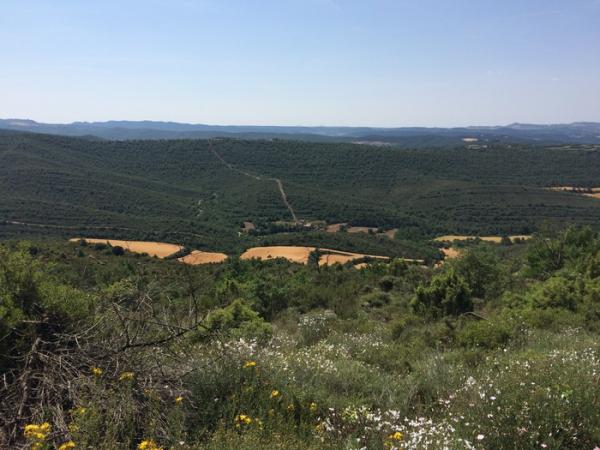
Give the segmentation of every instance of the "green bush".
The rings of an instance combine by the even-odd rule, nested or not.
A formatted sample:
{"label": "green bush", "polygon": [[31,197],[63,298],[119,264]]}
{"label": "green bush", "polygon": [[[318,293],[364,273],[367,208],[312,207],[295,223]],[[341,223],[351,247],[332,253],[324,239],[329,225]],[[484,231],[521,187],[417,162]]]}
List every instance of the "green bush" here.
{"label": "green bush", "polygon": [[473,304],[470,291],[466,282],[453,268],[435,276],[432,279],[428,284],[418,286],[411,304],[418,313],[428,316],[434,317],[438,317],[446,315],[456,316],[473,310]]}
{"label": "green bush", "polygon": [[499,317],[494,317],[493,319],[483,320],[472,319],[465,323],[458,331],[456,335],[456,341],[459,346],[470,348],[495,349],[506,346],[511,338],[514,329],[513,325]]}

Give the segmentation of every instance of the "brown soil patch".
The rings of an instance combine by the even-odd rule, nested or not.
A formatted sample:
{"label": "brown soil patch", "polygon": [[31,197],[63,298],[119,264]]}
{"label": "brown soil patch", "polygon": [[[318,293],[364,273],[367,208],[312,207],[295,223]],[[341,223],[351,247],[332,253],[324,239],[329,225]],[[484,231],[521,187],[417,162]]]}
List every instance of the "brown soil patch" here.
{"label": "brown soil patch", "polygon": [[326,232],[333,233],[339,232],[343,226],[348,225],[345,223],[339,223],[335,224],[332,224],[327,226],[326,228]]}
{"label": "brown soil patch", "polygon": [[151,256],[155,256],[159,258],[164,258],[174,254],[182,250],[182,246],[174,244],[156,242],[140,241],[131,241],[107,239],[83,238],[74,238],[69,240],[73,242],[83,240],[90,244],[99,243],[107,244],[114,247],[119,246],[128,251],[134,253],[145,253]]}
{"label": "brown soil patch", "polygon": [[[346,231],[349,233],[373,233],[379,235],[384,235],[390,239],[394,239],[397,229],[392,229],[381,233],[377,233],[377,228],[373,227],[362,227],[355,226],[351,227],[348,227]],[[347,226],[347,223],[337,223],[326,226],[326,232],[332,233],[336,233],[341,231],[342,227]]]}
{"label": "brown soil patch", "polygon": [[243,231],[245,232],[249,232],[255,230],[255,225],[251,222],[246,221],[244,222],[243,223]]}
{"label": "brown soil patch", "polygon": [[370,231],[375,232],[377,231],[377,228],[367,227],[349,227],[347,231],[349,233],[369,233]]}
{"label": "brown soil patch", "polygon": [[396,234],[398,230],[398,229],[395,228],[384,232],[383,234],[388,237],[388,238],[393,240],[394,239]]}
{"label": "brown soil patch", "polygon": [[441,251],[444,255],[445,259],[454,259],[459,257],[461,252],[457,249],[450,247],[452,248],[444,248],[440,249]]}
{"label": "brown soil patch", "polygon": [[224,262],[228,257],[225,253],[216,253],[206,252],[195,250],[189,254],[181,258],[178,258],[178,262],[179,261],[186,264],[194,265],[198,265],[220,263]]}

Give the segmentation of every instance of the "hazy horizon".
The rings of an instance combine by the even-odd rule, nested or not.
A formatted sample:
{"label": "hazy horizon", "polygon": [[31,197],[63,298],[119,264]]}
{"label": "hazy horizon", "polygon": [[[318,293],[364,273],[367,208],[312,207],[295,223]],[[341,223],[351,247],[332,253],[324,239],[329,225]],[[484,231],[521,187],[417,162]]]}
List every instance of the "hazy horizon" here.
{"label": "hazy horizon", "polygon": [[381,0],[366,3],[356,0],[269,0],[253,3],[236,0],[160,0],[92,3],[63,0],[52,2],[7,0],[0,21],[0,49],[4,64],[0,79],[0,117],[26,119],[45,123],[98,122],[113,120],[144,120],[202,124],[255,126],[305,126],[424,127],[499,126],[515,123],[550,124],[600,121],[600,58],[594,57],[600,37],[600,0],[482,2],[427,0],[420,2]]}
{"label": "hazy horizon", "polygon": [[48,122],[26,117],[0,117],[0,120],[10,121],[13,120],[18,121],[25,120],[47,125],[70,125],[79,123],[84,124],[97,124],[127,122],[139,123],[143,122],[156,123],[170,123],[195,126],[222,127],[282,127],[289,128],[293,127],[304,128],[380,128],[384,129],[405,128],[452,128],[485,127],[507,127],[513,125],[551,126],[570,125],[578,123],[587,123],[600,124],[600,121],[588,120],[569,122],[549,122],[545,123],[537,122],[518,122],[514,121],[509,123],[483,124],[476,123],[465,125],[452,126],[426,125],[408,125],[388,126],[366,125],[347,125],[325,124],[308,125],[300,124],[263,124],[259,125],[252,123],[214,123],[192,122],[183,122],[166,119],[125,119],[91,120],[78,120],[66,122]]}

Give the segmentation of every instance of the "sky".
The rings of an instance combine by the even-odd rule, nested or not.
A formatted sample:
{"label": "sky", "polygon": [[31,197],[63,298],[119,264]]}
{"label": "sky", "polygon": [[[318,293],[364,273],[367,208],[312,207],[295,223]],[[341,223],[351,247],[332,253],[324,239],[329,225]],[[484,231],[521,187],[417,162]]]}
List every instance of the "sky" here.
{"label": "sky", "polygon": [[542,123],[566,123],[576,121],[600,121],[600,0],[117,0],[1,0],[0,5],[0,118],[24,118],[53,123],[114,120],[156,120],[229,125],[436,126],[499,125],[515,122]]}

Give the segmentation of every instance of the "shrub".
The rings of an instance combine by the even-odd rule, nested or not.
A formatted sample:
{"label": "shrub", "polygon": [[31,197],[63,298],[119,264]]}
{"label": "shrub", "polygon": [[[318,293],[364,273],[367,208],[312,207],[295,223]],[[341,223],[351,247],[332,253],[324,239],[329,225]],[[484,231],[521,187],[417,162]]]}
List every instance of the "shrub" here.
{"label": "shrub", "polygon": [[224,334],[232,336],[247,337],[251,337],[261,339],[266,339],[271,335],[272,331],[271,325],[263,320],[258,313],[253,310],[242,301],[238,299],[226,307],[212,311],[207,317],[205,327],[201,332],[201,335],[212,334]]}
{"label": "shrub", "polygon": [[451,269],[433,277],[429,284],[418,286],[411,304],[417,312],[421,314],[436,317],[447,315],[457,316],[465,312],[472,311],[473,307],[473,303],[471,297],[471,293],[465,280],[457,274],[455,270]]}
{"label": "shrub", "polygon": [[478,320],[474,319],[467,322],[459,329],[456,335],[456,340],[457,344],[463,347],[473,348],[496,349],[505,346],[511,338],[514,327],[509,323],[498,316],[493,319],[487,320]]}

